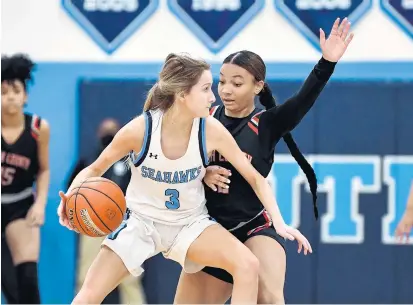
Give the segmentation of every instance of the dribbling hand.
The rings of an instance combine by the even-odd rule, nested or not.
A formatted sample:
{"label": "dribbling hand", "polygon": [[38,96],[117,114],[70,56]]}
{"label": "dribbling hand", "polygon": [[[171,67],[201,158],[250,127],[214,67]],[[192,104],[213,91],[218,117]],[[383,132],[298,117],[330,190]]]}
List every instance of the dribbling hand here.
{"label": "dribbling hand", "polygon": [[59,223],[63,226],[67,227],[68,229],[73,230],[72,226],[71,226],[67,216],[66,213],[65,205],[66,205],[67,198],[66,194],[61,191],[59,191],[59,195],[61,198],[60,204],[59,204],[58,208],[57,213],[59,217]]}
{"label": "dribbling hand", "polygon": [[293,241],[293,240],[297,240],[298,246],[298,253],[300,253],[304,248],[304,255],[307,255],[308,253],[312,253],[312,249],[311,245],[305,236],[297,229],[291,227],[285,224],[282,224],[278,225],[274,225],[274,227],[277,233],[284,238]]}

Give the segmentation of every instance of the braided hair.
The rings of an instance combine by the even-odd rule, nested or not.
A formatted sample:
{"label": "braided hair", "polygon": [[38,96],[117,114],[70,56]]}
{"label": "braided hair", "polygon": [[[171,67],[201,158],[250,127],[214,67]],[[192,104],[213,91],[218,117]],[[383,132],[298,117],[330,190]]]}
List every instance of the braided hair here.
{"label": "braided hair", "polygon": [[[291,154],[305,174],[309,183],[310,189],[312,196],[315,219],[318,219],[317,196],[317,179],[314,170],[300,151],[290,132],[288,132],[282,137],[287,146]],[[266,67],[264,62],[260,56],[253,52],[244,50],[236,53],[231,54],[225,59],[223,63],[229,63],[237,65],[245,69],[254,76],[256,81],[261,81],[265,80],[266,71]],[[265,108],[267,110],[278,106],[273,96],[272,92],[267,83],[264,83],[264,87],[259,94],[259,101]]]}

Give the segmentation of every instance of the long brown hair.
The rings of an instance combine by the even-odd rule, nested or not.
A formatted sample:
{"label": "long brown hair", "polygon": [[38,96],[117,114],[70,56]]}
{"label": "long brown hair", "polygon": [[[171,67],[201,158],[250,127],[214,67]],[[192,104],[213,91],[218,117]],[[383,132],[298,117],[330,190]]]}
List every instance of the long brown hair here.
{"label": "long brown hair", "polygon": [[201,59],[195,59],[185,54],[176,54],[172,53],[167,56],[158,80],[149,91],[144,106],[144,111],[156,109],[160,109],[164,111],[168,110],[173,105],[176,95],[183,93],[188,93],[191,89],[199,80],[203,72],[210,69],[210,65],[205,61]]}

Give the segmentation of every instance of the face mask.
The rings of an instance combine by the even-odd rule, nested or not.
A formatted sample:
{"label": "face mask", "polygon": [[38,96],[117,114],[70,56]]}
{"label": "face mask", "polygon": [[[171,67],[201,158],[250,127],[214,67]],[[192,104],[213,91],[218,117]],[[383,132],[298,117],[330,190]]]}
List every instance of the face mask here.
{"label": "face mask", "polygon": [[107,147],[110,144],[114,137],[114,135],[108,134],[109,135],[104,135],[104,136],[100,138],[101,144],[103,148]]}

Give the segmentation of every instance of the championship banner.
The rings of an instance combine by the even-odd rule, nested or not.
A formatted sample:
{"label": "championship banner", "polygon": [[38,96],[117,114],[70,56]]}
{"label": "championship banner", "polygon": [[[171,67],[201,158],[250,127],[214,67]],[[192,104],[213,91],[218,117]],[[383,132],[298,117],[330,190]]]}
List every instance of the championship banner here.
{"label": "championship banner", "polygon": [[168,5],[170,9],[205,45],[212,53],[217,53],[225,47],[262,9],[265,4],[265,0],[168,0]]}
{"label": "championship banner", "polygon": [[106,53],[111,54],[127,40],[157,9],[159,0],[62,0],[63,7],[67,12],[83,29]]}
{"label": "championship banner", "polygon": [[291,23],[319,50],[319,29],[322,28],[325,33],[329,33],[334,22],[338,17],[342,19],[347,17],[353,26],[359,21],[372,6],[372,0],[274,0],[276,7],[283,16]]}
{"label": "championship banner", "polygon": [[413,0],[380,0],[380,3],[383,10],[390,18],[394,20],[396,24],[397,24],[413,39]]}

